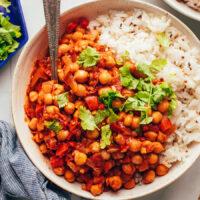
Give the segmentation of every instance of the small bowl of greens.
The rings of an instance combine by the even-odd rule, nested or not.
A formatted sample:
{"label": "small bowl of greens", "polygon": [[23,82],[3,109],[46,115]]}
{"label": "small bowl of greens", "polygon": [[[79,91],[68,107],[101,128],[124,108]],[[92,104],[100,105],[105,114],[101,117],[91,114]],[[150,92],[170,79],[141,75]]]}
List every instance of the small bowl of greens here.
{"label": "small bowl of greens", "polygon": [[11,0],[13,1],[7,0],[1,0],[0,3],[0,68],[4,66],[12,56],[14,56],[19,49],[26,43],[28,39],[28,35],[24,18],[21,5],[19,0]]}

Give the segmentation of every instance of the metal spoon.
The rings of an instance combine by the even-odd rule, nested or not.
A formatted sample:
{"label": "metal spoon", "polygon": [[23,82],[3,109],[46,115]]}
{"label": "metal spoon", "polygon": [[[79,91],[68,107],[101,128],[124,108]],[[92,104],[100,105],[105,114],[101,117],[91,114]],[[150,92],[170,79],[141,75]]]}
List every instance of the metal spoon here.
{"label": "metal spoon", "polygon": [[47,29],[48,35],[49,51],[50,55],[51,67],[52,76],[52,80],[58,80],[57,71],[57,60],[58,54],[57,56],[58,48],[59,30],[59,25],[60,7],[60,0],[43,0],[44,11],[45,15]]}

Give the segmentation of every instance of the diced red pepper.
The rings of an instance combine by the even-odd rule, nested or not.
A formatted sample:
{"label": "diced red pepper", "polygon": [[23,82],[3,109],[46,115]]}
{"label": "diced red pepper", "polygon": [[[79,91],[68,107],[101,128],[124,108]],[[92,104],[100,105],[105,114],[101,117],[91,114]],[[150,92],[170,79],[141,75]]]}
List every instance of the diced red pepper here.
{"label": "diced red pepper", "polygon": [[68,150],[69,149],[69,145],[67,144],[60,144],[58,147],[57,151],[56,152],[56,156],[63,157]]}
{"label": "diced red pepper", "polygon": [[36,107],[35,111],[36,115],[37,118],[41,118],[43,114],[44,106],[44,105],[37,104]]}
{"label": "diced red pepper", "polygon": [[68,24],[67,27],[67,32],[68,34],[74,32],[78,25],[78,23],[76,22],[72,22]]}
{"label": "diced red pepper", "polygon": [[50,163],[53,169],[54,168],[60,167],[64,166],[64,162],[63,159],[56,156],[54,156],[50,158]]}
{"label": "diced red pepper", "polygon": [[99,104],[97,96],[89,96],[85,98],[86,103],[88,107],[91,111],[97,110],[99,106]]}
{"label": "diced red pepper", "polygon": [[169,118],[167,117],[163,117],[160,124],[160,128],[162,132],[165,132],[172,128],[172,124]]}
{"label": "diced red pepper", "polygon": [[104,110],[105,108],[105,106],[102,102],[99,106],[100,111],[101,110]]}
{"label": "diced red pepper", "polygon": [[106,174],[112,167],[114,167],[115,164],[114,160],[108,160],[110,161],[106,161],[104,165],[104,170]]}
{"label": "diced red pepper", "polygon": [[89,24],[89,20],[83,17],[79,19],[79,23],[82,28],[86,29],[87,28]]}

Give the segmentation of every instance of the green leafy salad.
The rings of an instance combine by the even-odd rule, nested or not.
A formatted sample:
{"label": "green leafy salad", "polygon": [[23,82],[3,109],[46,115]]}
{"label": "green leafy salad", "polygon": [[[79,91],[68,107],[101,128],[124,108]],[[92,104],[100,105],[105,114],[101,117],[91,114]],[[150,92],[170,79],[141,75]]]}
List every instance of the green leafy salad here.
{"label": "green leafy salad", "polygon": [[[21,37],[21,32],[20,27],[11,23],[9,17],[7,17],[3,16],[3,13],[0,13],[0,60],[6,60],[9,54],[13,52],[18,48],[19,44],[19,43],[16,39]],[[8,8],[11,4],[10,1],[4,0],[0,0],[0,6],[6,8],[7,12],[9,12]]]}

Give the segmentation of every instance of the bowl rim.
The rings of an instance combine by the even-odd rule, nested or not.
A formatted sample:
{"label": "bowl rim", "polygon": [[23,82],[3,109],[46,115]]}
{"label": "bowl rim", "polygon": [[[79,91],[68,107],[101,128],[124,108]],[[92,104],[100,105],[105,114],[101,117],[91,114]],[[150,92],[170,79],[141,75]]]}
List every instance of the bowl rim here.
{"label": "bowl rim", "polygon": [[200,12],[196,11],[188,6],[176,1],[177,0],[164,0],[169,6],[183,15],[184,15],[194,20],[200,21]]}
{"label": "bowl rim", "polygon": [[[75,191],[71,191],[71,189],[67,190],[59,183],[59,181],[54,180],[54,178],[39,165],[35,163],[31,153],[30,153],[26,147],[26,143],[20,136],[19,132],[19,128],[16,122],[17,113],[16,112],[15,101],[14,90],[16,86],[17,80],[17,74],[20,73],[20,64],[26,57],[25,58],[27,52],[36,41],[37,43],[37,38],[44,32],[45,28],[45,26],[43,26],[28,42],[25,46],[18,60],[14,71],[12,83],[12,115],[18,138],[26,154],[30,160],[34,165],[46,178],[59,187],[65,190],[66,191],[81,197],[88,198],[89,200],[89,197],[83,194],[85,193],[79,191],[79,190]],[[155,10],[159,11],[161,14],[166,15],[170,18],[174,20],[182,26],[196,42],[200,45],[200,42],[196,35],[194,34],[190,28],[175,16],[169,12],[161,8],[150,3],[145,2],[140,0],[126,0],[125,3],[127,2],[138,3],[145,6],[146,7],[150,7]],[[199,156],[200,152],[199,153],[194,155],[190,161],[192,161],[173,179],[168,180],[166,184],[161,185],[153,189],[149,192],[139,194],[133,199],[146,196],[156,192],[171,184],[181,176],[192,166]],[[98,4],[99,0],[91,0],[90,2],[82,3],[69,9],[68,9],[61,14],[60,19],[64,16],[69,12],[77,9],[82,7],[83,5],[85,6],[89,6],[92,4]],[[125,198],[121,197],[117,199],[119,200],[130,200],[134,198],[130,195],[130,196]],[[92,199],[101,199],[101,195],[99,196],[92,196]],[[120,0],[123,1],[125,0]]]}

